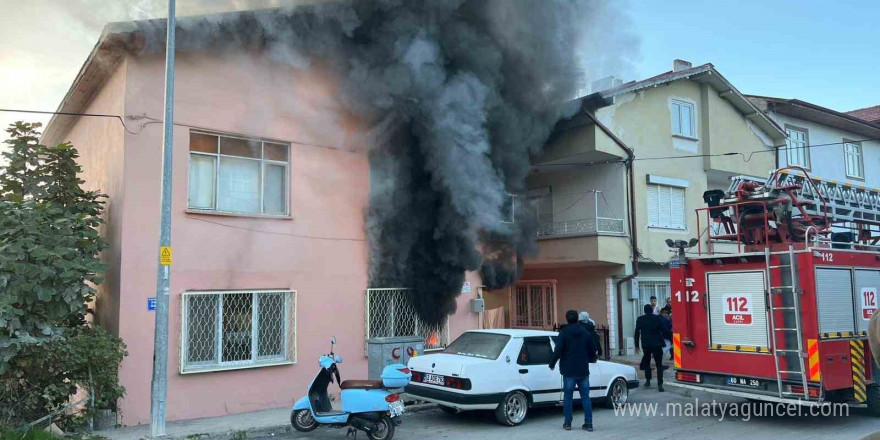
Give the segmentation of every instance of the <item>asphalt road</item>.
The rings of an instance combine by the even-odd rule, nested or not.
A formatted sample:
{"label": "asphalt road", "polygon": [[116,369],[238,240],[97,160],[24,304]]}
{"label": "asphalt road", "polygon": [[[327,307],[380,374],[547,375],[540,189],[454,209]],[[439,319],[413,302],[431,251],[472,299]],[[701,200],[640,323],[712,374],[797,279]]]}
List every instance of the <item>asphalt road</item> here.
{"label": "asphalt road", "polygon": [[[657,404],[656,415],[645,415],[646,405],[642,405],[642,414],[615,414],[614,409],[594,408],[594,432],[581,431],[582,412],[576,407],[574,428],[570,433],[562,430],[562,411],[560,407],[531,410],[526,421],[518,427],[505,427],[497,425],[491,412],[479,412],[448,415],[436,409],[403,415],[403,425],[398,426],[394,438],[398,440],[419,439],[487,439],[510,440],[552,438],[584,438],[606,439],[617,438],[658,440],[663,439],[683,440],[688,439],[721,438],[732,440],[753,440],[761,438],[808,440],[861,439],[874,434],[873,438],[880,439],[880,418],[871,417],[864,408],[851,408],[848,416],[821,416],[797,415],[753,416],[743,421],[741,405],[734,411],[730,404],[744,404],[742,400],[700,393],[689,396],[674,392],[667,387],[667,393],[657,393],[656,389],[631,391],[629,405],[635,410],[641,404]],[[306,439],[321,440],[345,440],[345,429],[321,428],[313,432],[305,434],[294,432],[271,437],[278,440]],[[684,412],[688,409],[697,409],[704,414],[670,416],[666,410]],[[722,419],[721,403],[728,405]],[[359,433],[357,438],[366,440],[365,434]],[[712,400],[717,403],[713,410],[711,405]]]}

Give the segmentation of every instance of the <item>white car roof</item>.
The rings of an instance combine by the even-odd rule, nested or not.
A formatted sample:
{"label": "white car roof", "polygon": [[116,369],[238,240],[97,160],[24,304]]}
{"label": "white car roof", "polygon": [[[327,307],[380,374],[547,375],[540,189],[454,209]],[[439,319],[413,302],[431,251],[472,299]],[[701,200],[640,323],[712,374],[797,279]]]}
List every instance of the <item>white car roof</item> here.
{"label": "white car roof", "polygon": [[543,336],[558,336],[558,332],[541,330],[521,329],[487,329],[483,330],[469,330],[468,333],[488,333],[504,335],[520,338],[524,337]]}

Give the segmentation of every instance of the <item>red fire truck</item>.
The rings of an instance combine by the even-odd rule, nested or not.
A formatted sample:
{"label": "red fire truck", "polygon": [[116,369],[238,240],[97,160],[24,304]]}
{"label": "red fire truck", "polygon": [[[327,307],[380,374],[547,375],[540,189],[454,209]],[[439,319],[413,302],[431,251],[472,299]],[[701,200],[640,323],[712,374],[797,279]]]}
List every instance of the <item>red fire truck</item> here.
{"label": "red fire truck", "polygon": [[708,191],[703,195],[708,207],[696,210],[699,236],[689,242],[667,240],[678,253],[670,260],[675,384],[682,387],[758,400],[813,405],[829,402],[843,402],[867,406],[872,414],[880,416],[880,370],[872,364],[867,341],[868,320],[877,309],[880,271],[880,191],[812,177],[802,168],[791,167],[775,170],[765,182],[747,178],[734,178],[728,191]]}

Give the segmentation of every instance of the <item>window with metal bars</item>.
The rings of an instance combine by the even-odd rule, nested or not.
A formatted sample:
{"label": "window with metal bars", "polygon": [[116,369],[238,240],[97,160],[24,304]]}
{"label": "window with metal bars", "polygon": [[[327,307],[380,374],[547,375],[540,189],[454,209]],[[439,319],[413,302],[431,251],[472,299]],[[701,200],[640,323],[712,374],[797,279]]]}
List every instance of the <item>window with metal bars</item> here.
{"label": "window with metal bars", "polygon": [[670,297],[670,281],[640,280],[638,281],[639,297],[639,306],[637,309],[641,315],[643,306],[650,303],[650,298],[653,296],[657,298],[657,306],[662,308],[665,304],[665,300]]}
{"label": "window with metal bars", "polygon": [[445,349],[449,344],[449,335],[448,318],[441,324],[429,324],[420,318],[407,295],[408,288],[375,288],[366,290],[366,300],[365,333],[366,339],[382,337],[413,336],[420,336],[425,338],[425,350]]}
{"label": "window with metal bars", "polygon": [[520,282],[514,285],[512,307],[511,328],[526,328],[552,330],[556,324],[556,293],[555,284],[551,282]]}
{"label": "window with metal bars", "polygon": [[252,291],[210,291],[184,292],[182,299],[182,315],[181,358],[180,367],[181,373],[189,373],[282,364],[295,362],[296,336],[295,330],[296,314],[296,292],[288,290],[256,290]]}

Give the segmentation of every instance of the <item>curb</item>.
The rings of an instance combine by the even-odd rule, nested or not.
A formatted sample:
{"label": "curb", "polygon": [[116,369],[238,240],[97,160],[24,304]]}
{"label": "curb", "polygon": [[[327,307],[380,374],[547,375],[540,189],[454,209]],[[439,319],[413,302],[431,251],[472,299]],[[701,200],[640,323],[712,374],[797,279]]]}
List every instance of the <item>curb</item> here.
{"label": "curb", "polygon": [[[256,428],[223,431],[219,432],[194,434],[185,436],[173,435],[166,435],[162,440],[243,440],[266,437],[273,437],[279,435],[295,432],[289,423],[272,426]],[[419,404],[407,405],[404,415],[432,410],[437,408],[437,405],[433,403],[417,403]],[[154,440],[149,437],[141,437],[141,440]]]}
{"label": "curb", "polygon": [[[169,435],[162,437],[163,440],[203,440],[207,439],[216,440],[245,440],[250,438],[269,437],[292,432],[292,427],[288,424],[276,426],[226,431],[210,433],[205,433],[193,434],[185,436]],[[141,440],[154,440],[149,437],[141,437]]]}

